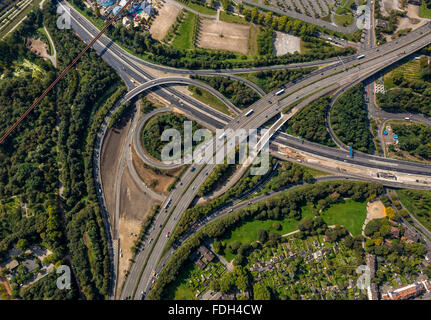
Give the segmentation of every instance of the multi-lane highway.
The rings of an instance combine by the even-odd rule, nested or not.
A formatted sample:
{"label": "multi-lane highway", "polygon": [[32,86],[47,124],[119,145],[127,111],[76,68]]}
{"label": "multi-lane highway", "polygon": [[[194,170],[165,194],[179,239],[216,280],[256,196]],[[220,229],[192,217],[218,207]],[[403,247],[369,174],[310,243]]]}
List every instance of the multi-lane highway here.
{"label": "multi-lane highway", "polygon": [[[254,110],[253,114],[247,118],[243,113],[234,119],[212,112],[210,117],[202,108],[202,104],[189,103],[195,107],[183,105],[179,108],[190,108],[192,115],[198,118],[203,122],[207,121],[216,128],[245,129],[253,129],[261,127],[264,123],[288,106],[310,96],[318,96],[320,91],[330,86],[336,85],[343,91],[346,85],[351,85],[363,80],[382,69],[425,46],[431,42],[431,29],[429,24],[394,42],[374,49],[364,50],[364,59],[358,60],[354,57],[343,58],[342,63],[336,62],[329,66],[308,75],[286,87],[288,95],[282,99],[273,92],[264,96],[249,108]],[[196,195],[197,191],[215,165],[211,164],[201,165],[191,165],[183,176],[179,184],[162,205],[162,209],[156,218],[155,227],[149,235],[153,242],[138,254],[128,276],[122,294],[122,298],[129,297],[140,299],[140,292],[147,292],[151,285],[152,274],[158,265],[167,241],[165,235],[173,230],[180,216],[188,207]],[[346,151],[328,148],[315,144],[299,142],[296,138],[285,135],[279,135],[274,142],[300,151],[324,158],[348,163],[354,166],[399,172],[416,175],[431,176],[431,168],[427,166],[355,153],[355,157],[346,159]],[[159,71],[179,74],[210,74],[252,72],[259,68],[220,71],[208,70],[191,71],[168,68],[147,63],[126,53],[106,37],[102,37],[95,45],[95,50],[101,52],[104,59],[122,74],[123,78],[128,79],[128,83],[132,88],[133,81],[144,82],[153,78],[144,68],[153,68]],[[96,31],[82,16],[74,12],[72,16],[74,20],[73,26],[75,30],[83,39],[88,41]],[[177,95],[183,100],[189,102],[190,98],[182,96],[176,91],[169,89],[171,93]],[[276,66],[265,69],[287,68],[285,66]],[[313,65],[322,65],[322,62],[317,62]],[[222,123],[218,118],[224,117]]]}

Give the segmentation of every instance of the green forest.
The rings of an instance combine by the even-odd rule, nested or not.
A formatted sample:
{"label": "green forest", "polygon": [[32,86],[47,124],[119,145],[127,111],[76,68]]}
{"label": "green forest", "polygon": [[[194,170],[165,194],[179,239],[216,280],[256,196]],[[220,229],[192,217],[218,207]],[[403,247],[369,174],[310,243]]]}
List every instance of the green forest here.
{"label": "green forest", "polygon": [[330,116],[332,128],[334,132],[345,145],[353,145],[354,149],[362,152],[373,153],[375,148],[372,135],[369,129],[368,119],[363,96],[363,85],[359,84],[343,93],[336,101],[332,107]]}
{"label": "green forest", "polygon": [[300,136],[305,139],[310,141],[329,146],[336,146],[332,140],[326,127],[325,115],[331,99],[327,96],[319,99],[303,109],[290,120],[289,121],[287,127],[287,133],[297,136]]}
{"label": "green forest", "polygon": [[[390,280],[394,274],[400,275],[404,277],[411,277],[416,278],[419,274],[418,266],[421,262],[427,251],[423,244],[419,243],[410,243],[405,241],[401,241],[399,236],[394,237],[390,231],[392,227],[399,228],[401,236],[405,234],[405,228],[401,225],[395,223],[386,218],[374,219],[368,222],[364,230],[364,234],[368,237],[365,242],[365,252],[377,255],[379,263],[375,281],[380,285]],[[382,242],[389,245],[381,245]],[[387,270],[384,269],[389,265]]]}
{"label": "green forest", "polygon": [[260,97],[254,90],[247,86],[243,83],[236,80],[233,80],[227,77],[219,76],[210,77],[208,76],[204,76],[192,75],[191,78],[196,79],[202,81],[206,83],[221,93],[226,97],[237,107],[241,109],[245,109],[260,98]]}

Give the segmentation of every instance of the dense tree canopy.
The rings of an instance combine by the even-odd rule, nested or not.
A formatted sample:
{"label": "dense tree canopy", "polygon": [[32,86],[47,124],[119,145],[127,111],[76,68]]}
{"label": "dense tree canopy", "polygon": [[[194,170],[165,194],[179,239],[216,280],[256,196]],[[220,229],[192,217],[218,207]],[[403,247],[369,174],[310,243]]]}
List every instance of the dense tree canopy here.
{"label": "dense tree canopy", "polygon": [[247,86],[243,83],[236,80],[228,79],[230,78],[219,76],[210,77],[200,76],[191,76],[191,78],[199,80],[205,82],[228,98],[235,106],[241,109],[245,109],[260,98],[258,94],[252,89]]}
{"label": "dense tree canopy", "polygon": [[412,124],[407,125],[393,125],[392,128],[394,133],[398,134],[399,138],[399,142],[398,146],[400,149],[408,152],[412,155],[420,157],[431,161],[431,127],[419,124]]}
{"label": "dense tree canopy", "polygon": [[319,99],[303,109],[290,120],[289,121],[287,127],[287,132],[294,135],[299,136],[307,140],[330,146],[336,146],[332,140],[326,127],[325,117],[330,101],[330,97],[324,97]]}

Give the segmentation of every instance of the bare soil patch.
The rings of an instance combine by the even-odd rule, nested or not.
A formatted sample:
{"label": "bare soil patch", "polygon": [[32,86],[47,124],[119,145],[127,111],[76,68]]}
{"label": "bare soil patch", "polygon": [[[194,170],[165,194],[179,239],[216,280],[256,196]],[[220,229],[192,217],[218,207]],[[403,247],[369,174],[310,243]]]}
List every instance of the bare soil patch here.
{"label": "bare soil patch", "polygon": [[159,11],[159,13],[153,22],[150,29],[150,33],[154,39],[158,40],[162,40],[167,34],[172,25],[175,23],[177,16],[181,13],[181,8],[177,6],[170,4],[165,4]]}
{"label": "bare soil patch", "polygon": [[159,174],[144,164],[137,154],[134,148],[132,148],[132,157],[133,163],[137,172],[139,176],[149,188],[153,190],[158,193],[166,195],[168,194],[167,188],[174,181],[176,176],[181,172],[182,168],[177,169],[168,171],[169,172]]}
{"label": "bare soil patch", "polygon": [[367,219],[368,221],[374,219],[384,218],[386,215],[385,211],[385,207],[382,201],[378,200],[378,201],[369,202],[367,205]]}
{"label": "bare soil patch", "polygon": [[250,31],[250,26],[243,25],[221,21],[205,19],[201,19],[200,28],[197,44],[199,47],[218,50],[226,50],[236,52],[243,54],[247,54],[248,50],[248,42]]}

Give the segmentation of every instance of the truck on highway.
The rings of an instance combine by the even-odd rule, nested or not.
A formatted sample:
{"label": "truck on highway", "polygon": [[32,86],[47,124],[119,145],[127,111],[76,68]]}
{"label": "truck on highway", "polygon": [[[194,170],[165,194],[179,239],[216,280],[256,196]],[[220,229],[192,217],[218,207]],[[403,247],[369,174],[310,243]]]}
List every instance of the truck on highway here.
{"label": "truck on highway", "polygon": [[357,56],[357,59],[359,60],[365,57],[365,55],[361,55]]}
{"label": "truck on highway", "polygon": [[377,177],[385,179],[394,180],[396,181],[397,180],[397,176],[393,174],[384,172],[377,172]]}
{"label": "truck on highway", "polygon": [[247,117],[253,113],[255,111],[252,109],[248,111],[245,115]]}
{"label": "truck on highway", "polygon": [[282,92],[283,94],[285,90],[283,89],[282,89],[278,91],[274,94],[278,96],[282,94]]}

